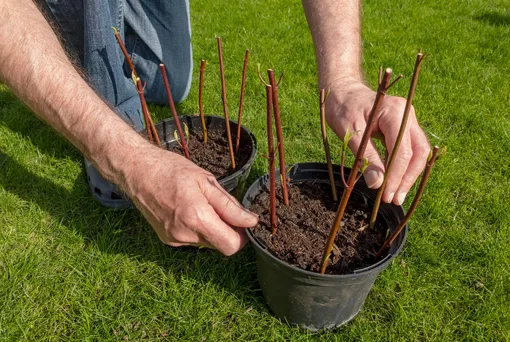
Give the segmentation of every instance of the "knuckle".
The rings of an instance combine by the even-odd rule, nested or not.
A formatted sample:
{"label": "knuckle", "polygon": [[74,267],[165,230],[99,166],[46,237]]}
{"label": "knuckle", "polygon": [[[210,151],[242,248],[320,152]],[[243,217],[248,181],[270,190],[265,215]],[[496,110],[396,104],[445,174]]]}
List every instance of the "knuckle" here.
{"label": "knuckle", "polygon": [[196,230],[200,226],[201,222],[201,218],[198,212],[197,207],[192,205],[188,205],[181,209],[175,214],[178,218],[178,225],[182,229],[192,230]]}
{"label": "knuckle", "polygon": [[417,155],[424,156],[428,156],[431,150],[430,146],[427,144],[420,144],[416,147],[416,151]]}
{"label": "knuckle", "polygon": [[413,156],[413,151],[410,149],[406,148],[402,148],[398,150],[397,158],[403,161],[407,161],[411,160]]}
{"label": "knuckle", "polygon": [[182,228],[178,228],[173,230],[169,232],[169,240],[168,244],[172,246],[173,247],[178,247],[189,243],[189,233],[188,233],[184,230]]}

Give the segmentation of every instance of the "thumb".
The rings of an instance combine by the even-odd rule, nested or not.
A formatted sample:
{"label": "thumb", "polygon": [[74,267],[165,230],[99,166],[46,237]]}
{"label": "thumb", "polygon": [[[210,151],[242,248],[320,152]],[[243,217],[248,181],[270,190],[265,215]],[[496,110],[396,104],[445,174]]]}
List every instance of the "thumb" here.
{"label": "thumb", "polygon": [[219,184],[210,184],[204,192],[204,195],[221,219],[232,226],[245,228],[255,226],[258,221],[258,215],[241,206],[241,204],[232,196],[222,189]]}
{"label": "thumb", "polygon": [[[376,189],[382,185],[384,177],[384,164],[379,154],[375,145],[372,140],[369,140],[363,157],[368,159],[370,165],[366,169],[364,173],[364,178],[366,183],[369,188]],[[356,154],[359,148],[361,140],[361,134],[355,134],[353,138],[349,142],[349,146],[353,153]]]}

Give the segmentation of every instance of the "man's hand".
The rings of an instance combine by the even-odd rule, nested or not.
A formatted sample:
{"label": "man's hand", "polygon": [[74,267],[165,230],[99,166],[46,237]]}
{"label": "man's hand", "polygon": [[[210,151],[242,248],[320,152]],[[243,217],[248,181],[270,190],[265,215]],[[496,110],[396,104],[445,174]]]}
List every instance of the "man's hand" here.
{"label": "man's hand", "polygon": [[[376,93],[360,82],[354,81],[344,85],[332,87],[330,94],[326,102],[326,110],[328,123],[338,136],[343,138],[348,128],[352,131],[360,131],[348,142],[353,154],[357,152],[371,110],[375,99]],[[405,199],[406,195],[425,167],[430,149],[426,136],[419,126],[413,108],[410,113],[409,119],[396,157],[384,191],[382,199],[386,202],[401,205]],[[382,104],[372,136],[381,139],[389,155],[392,151],[400,128],[406,100],[402,98],[391,96],[386,96]],[[367,185],[372,188],[378,188],[382,185],[385,170],[384,163],[374,143],[370,141],[365,152],[365,157],[369,159],[370,165],[365,171],[364,175]]]}
{"label": "man's hand", "polygon": [[[363,84],[361,74],[360,0],[302,0],[315,47],[319,78],[319,88],[330,89],[331,93],[326,101],[327,119],[329,124],[339,137],[343,138],[348,127],[352,130],[361,131],[350,140],[350,148],[356,153],[370,112],[375,99],[376,93]],[[430,149],[425,135],[418,125],[414,111],[411,110],[405,133],[390,173],[382,199],[386,202],[401,204],[410,188],[423,169]],[[372,136],[381,138],[390,154],[393,149],[400,126],[405,106],[405,99],[396,97],[386,96],[382,104],[381,112],[377,114],[377,124]],[[370,187],[379,188],[383,180],[384,164],[374,145],[371,141],[365,154],[371,164],[365,172],[365,180]]]}
{"label": "man's hand", "polygon": [[248,241],[244,229],[255,225],[258,220],[257,216],[245,209],[230,195],[220,186],[213,175],[183,157],[155,147],[151,146],[143,153],[139,153],[135,160],[126,167],[125,174],[126,181],[123,187],[155,230],[162,242],[174,247],[186,245],[213,247],[226,255],[232,255],[241,249]]}

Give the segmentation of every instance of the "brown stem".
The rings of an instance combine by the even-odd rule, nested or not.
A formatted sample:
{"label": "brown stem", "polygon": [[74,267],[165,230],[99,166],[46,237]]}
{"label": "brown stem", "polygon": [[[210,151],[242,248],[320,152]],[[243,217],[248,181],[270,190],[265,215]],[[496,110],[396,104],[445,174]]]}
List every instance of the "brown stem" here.
{"label": "brown stem", "polygon": [[207,61],[203,60],[201,62],[200,72],[199,91],[199,113],[200,115],[202,128],[204,143],[207,143],[208,139],[207,129],[205,121],[205,117],[203,107],[203,93],[204,81],[204,77],[206,62]]}
{"label": "brown stem", "polygon": [[379,109],[386,93],[386,89],[391,78],[392,70],[388,68],[386,69],[381,83],[379,86],[373,107],[369,115],[364,133],[358,149],[354,163],[347,182],[348,187],[344,190],[339,204],[334,223],[330,231],[325,249],[323,255],[320,271],[321,275],[325,273],[328,264],[329,256],[333,248],[334,241],[341,223],[347,204],[353,189],[355,181],[358,175],[359,170],[362,164],[365,151],[369,141],[374,127],[377,121],[375,117],[379,114]]}
{"label": "brown stem", "polygon": [[273,115],[273,94],[271,86],[267,85],[266,87],[267,121],[268,152],[269,169],[270,187],[270,209],[271,231],[273,236],[276,232],[277,227],[276,204],[276,186],[275,163],[275,151],[273,139],[272,117]]}
{"label": "brown stem", "polygon": [[363,175],[364,174],[360,173],[359,174],[356,178],[354,183],[356,183],[360,180]]}
{"label": "brown stem", "polygon": [[164,64],[160,64],[160,68],[163,80],[164,85],[167,95],[169,104],[172,114],[177,130],[181,143],[181,147],[183,148],[186,159],[190,159],[190,156],[186,140],[177,113],[171,92]]}
{"label": "brown stem", "polygon": [[385,249],[389,247],[394,240],[400,233],[404,228],[409,221],[411,217],[415,211],[420,201],[432,169],[437,159],[438,155],[439,147],[435,146],[432,152],[432,156],[427,163],[423,174],[417,191],[412,203],[405,216],[390,236],[386,240],[383,245],[374,258],[374,260],[377,260]]}
{"label": "brown stem", "polygon": [[393,164],[395,158],[401,143],[405,130],[410,112],[412,107],[412,103],[414,96],[418,79],[421,63],[423,59],[423,54],[419,53],[417,55],[414,71],[412,77],[410,88],[408,94],[403,116],[397,138],[394,147],[390,156],[387,163],[386,170],[384,175],[383,182],[378,191],[371,216],[370,221],[370,228],[374,228],[383,193],[385,189],[388,177],[386,176],[390,174]]}
{"label": "brown stem", "polygon": [[267,83],[266,83],[261,74],[260,68],[260,64],[257,64],[257,72],[259,79],[261,82],[262,83],[267,87],[267,86],[271,86]]}
{"label": "brown stem", "polygon": [[400,74],[394,81],[390,83],[386,89],[386,91],[387,91],[395,85],[398,81],[404,77],[403,74]]}
{"label": "brown stem", "polygon": [[136,86],[140,99],[142,110],[147,131],[148,138],[151,143],[155,143],[158,146],[162,146],[157,131],[153,122],[145,99],[144,92],[144,88],[142,85],[140,78],[136,78]]}
{"label": "brown stem", "polygon": [[382,65],[379,69],[378,80],[378,86],[380,85],[382,81],[383,72],[383,68]]}
{"label": "brown stem", "polygon": [[272,89],[273,97],[273,107],[275,122],[277,136],[277,140],[279,145],[279,163],[281,178],[282,178],[281,182],[283,197],[283,201],[285,205],[289,204],[286,175],[285,158],[283,136],[280,113],[278,97],[278,89],[273,69],[268,69],[268,73],[270,84]]}
{"label": "brown stem", "polygon": [[115,27],[112,27],[115,37],[122,52],[126,60],[134,78],[135,79],[138,77],[134,66],[125,46],[120,35],[118,31]]}
{"label": "brown stem", "polygon": [[227,103],[226,86],[224,70],[222,47],[221,38],[217,37],[218,52],[220,65],[220,69],[222,90],[222,97],[224,112],[225,121],[227,137],[231,162],[231,166],[234,171],[236,168],[235,158],[230,127],[230,123],[229,119]]}
{"label": "brown stem", "polygon": [[326,113],[325,106],[326,94],[325,89],[320,89],[320,114],[321,130],[323,142],[327,164],[330,183],[333,199],[335,202],[339,200],[338,199],[334,177],[332,164],[331,160],[329,143],[327,137],[326,122],[325,111]]}
{"label": "brown stem", "polygon": [[245,89],[246,78],[249,54],[250,51],[247,48],[245,55],[243,68],[242,79],[239,110],[237,125],[236,145],[235,150],[237,154],[239,152],[239,148],[241,131],[241,126],[242,120],[243,108]]}
{"label": "brown stem", "polygon": [[277,89],[280,85],[284,76],[284,72],[282,72],[282,74],[280,76],[278,81],[276,85],[277,87]]}

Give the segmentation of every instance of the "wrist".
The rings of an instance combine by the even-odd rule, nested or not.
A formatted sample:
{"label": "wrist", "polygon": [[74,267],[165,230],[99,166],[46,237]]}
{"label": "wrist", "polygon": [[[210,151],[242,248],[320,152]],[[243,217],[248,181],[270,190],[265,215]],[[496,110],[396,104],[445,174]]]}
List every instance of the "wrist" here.
{"label": "wrist", "polygon": [[86,142],[86,147],[84,152],[86,156],[96,167],[105,179],[123,188],[124,188],[127,180],[130,176],[131,171],[138,160],[144,156],[149,156],[156,147],[152,145],[131,127],[122,120],[108,108],[106,115],[103,114],[102,126],[96,128],[93,136],[87,136]]}
{"label": "wrist", "polygon": [[366,86],[364,80],[361,75],[357,73],[345,74],[341,75],[333,74],[326,74],[319,72],[319,89],[329,89],[332,91],[345,91],[350,88],[357,87]]}

